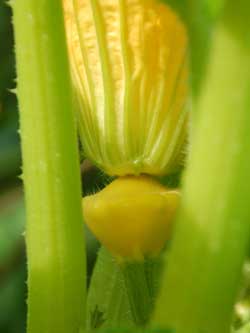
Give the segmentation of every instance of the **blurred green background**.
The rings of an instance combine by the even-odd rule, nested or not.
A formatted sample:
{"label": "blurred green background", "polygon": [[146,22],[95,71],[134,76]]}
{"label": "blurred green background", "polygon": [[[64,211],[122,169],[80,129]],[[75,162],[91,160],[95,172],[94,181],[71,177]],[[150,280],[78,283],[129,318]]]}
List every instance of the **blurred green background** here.
{"label": "blurred green background", "polygon": [[24,228],[24,208],[21,182],[18,176],[21,173],[20,168],[20,149],[19,144],[17,103],[15,94],[11,91],[15,88],[15,70],[13,48],[13,33],[11,25],[11,11],[5,4],[3,0],[0,0],[0,333],[23,333],[25,328],[26,304],[25,300],[26,290],[26,276],[25,253],[23,232]]}

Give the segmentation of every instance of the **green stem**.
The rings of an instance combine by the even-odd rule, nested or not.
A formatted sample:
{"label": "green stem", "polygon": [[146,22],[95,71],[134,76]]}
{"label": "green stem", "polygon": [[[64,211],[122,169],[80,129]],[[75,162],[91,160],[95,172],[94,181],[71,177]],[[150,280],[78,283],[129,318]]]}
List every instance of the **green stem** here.
{"label": "green stem", "polygon": [[120,268],[123,274],[125,287],[129,302],[131,312],[135,325],[141,327],[145,327],[148,323],[152,313],[159,287],[162,268],[162,260],[161,256],[156,258],[148,258],[141,262],[132,262],[123,264]]}
{"label": "green stem", "polygon": [[131,311],[134,321],[135,325],[142,327],[146,325],[151,314],[153,307],[153,288],[149,274],[147,274],[146,266],[146,262],[139,263],[135,262],[136,263],[128,263],[124,264],[121,268],[124,278],[125,289],[127,293]]}
{"label": "green stem", "polygon": [[197,122],[192,144],[192,150],[185,178],[182,206],[177,223],[161,292],[154,316],[153,325],[173,329],[175,333],[229,333],[234,303],[239,285],[242,266],[250,236],[249,211],[250,184],[249,179],[250,151],[250,36],[249,24],[250,18],[250,5],[248,0],[233,1],[229,0],[223,17],[216,27],[206,81],[198,104],[200,112]]}
{"label": "green stem", "polygon": [[20,115],[24,180],[27,215],[26,241],[28,260],[28,333],[78,333],[84,316],[85,296],[85,256],[81,205],[80,176],[76,132],[72,110],[71,90],[64,31],[61,1],[41,0],[12,1],[14,16],[14,28],[15,32]]}

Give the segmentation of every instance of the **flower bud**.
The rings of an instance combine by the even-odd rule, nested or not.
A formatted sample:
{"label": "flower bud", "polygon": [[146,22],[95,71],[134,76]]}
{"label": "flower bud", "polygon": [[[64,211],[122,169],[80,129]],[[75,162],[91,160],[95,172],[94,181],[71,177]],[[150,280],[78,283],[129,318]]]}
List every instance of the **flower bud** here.
{"label": "flower bud", "polygon": [[187,58],[187,37],[186,28],[173,10],[158,0],[64,0],[65,20],[68,47],[73,81],[79,110],[78,114],[79,132],[86,156],[94,163],[107,173],[111,175],[137,175],[143,173],[153,175],[160,175],[170,173],[177,167],[183,152],[183,145],[186,138],[188,117],[186,104],[187,96],[188,63]]}
{"label": "flower bud", "polygon": [[179,192],[173,190],[167,189],[157,181],[148,176],[129,176],[118,178],[101,191],[94,195],[83,198],[83,211],[84,219],[91,230],[103,245],[107,247],[112,254],[119,259],[131,261],[142,260],[146,257],[154,256],[158,255],[166,243],[170,233],[171,222],[174,216],[179,200]]}

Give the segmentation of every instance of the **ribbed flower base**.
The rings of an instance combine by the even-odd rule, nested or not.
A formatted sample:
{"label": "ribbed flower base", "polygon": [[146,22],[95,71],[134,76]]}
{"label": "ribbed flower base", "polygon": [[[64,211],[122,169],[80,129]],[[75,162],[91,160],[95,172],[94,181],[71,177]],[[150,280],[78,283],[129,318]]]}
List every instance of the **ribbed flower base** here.
{"label": "ribbed flower base", "polygon": [[187,83],[188,73],[187,40],[186,29],[178,17],[171,8],[156,0],[64,0],[66,26],[69,52],[72,74],[78,106],[78,115],[80,134],[86,156],[107,173],[113,175],[139,174],[144,173],[157,175],[169,173],[177,166],[182,158],[183,148],[187,131]]}

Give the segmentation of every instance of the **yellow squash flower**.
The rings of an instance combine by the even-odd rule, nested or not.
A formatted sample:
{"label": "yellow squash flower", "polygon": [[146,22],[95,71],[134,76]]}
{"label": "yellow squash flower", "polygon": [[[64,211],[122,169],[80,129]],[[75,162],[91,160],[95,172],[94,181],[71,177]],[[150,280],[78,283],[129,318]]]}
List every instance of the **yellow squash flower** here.
{"label": "yellow squash flower", "polygon": [[183,152],[183,144],[186,138],[188,117],[187,112],[187,80],[188,76],[187,49],[187,39],[186,28],[172,9],[158,0],[64,0],[67,39],[73,80],[79,110],[78,115],[81,139],[86,156],[107,173],[111,175],[145,174],[158,175],[169,173],[175,169]]}
{"label": "yellow squash flower", "polygon": [[64,0],[65,22],[72,77],[78,108],[78,121],[81,140],[86,156],[109,175],[121,176],[99,193],[83,199],[83,209],[85,221],[96,236],[116,257],[131,260],[139,260],[159,253],[169,236],[170,222],[175,213],[179,197],[178,192],[168,190],[150,176],[167,174],[175,170],[182,158],[183,148],[187,135],[188,114],[187,109],[188,75],[187,35],[185,26],[173,10],[158,0]]}

